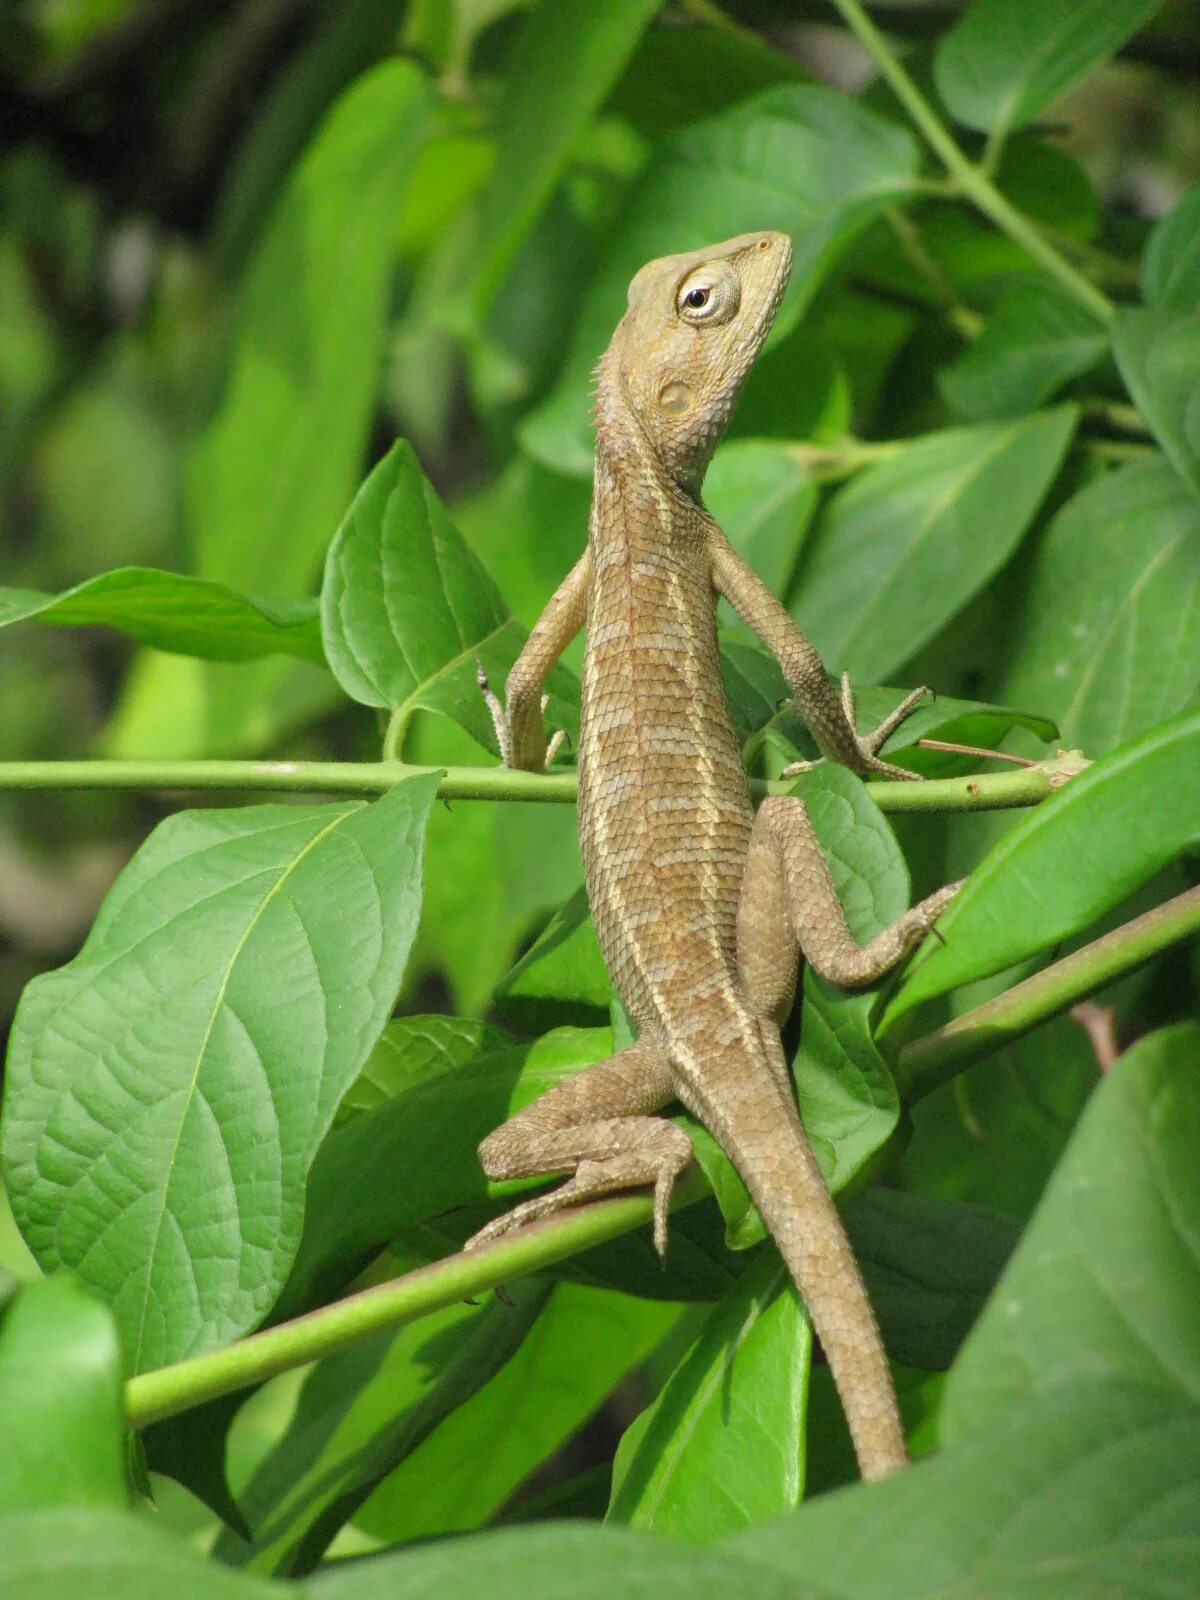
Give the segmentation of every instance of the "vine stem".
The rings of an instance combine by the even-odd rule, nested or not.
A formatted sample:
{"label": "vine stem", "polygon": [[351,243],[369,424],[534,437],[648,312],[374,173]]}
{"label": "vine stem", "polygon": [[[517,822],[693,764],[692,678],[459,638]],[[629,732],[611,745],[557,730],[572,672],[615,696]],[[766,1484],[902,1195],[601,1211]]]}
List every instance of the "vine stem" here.
{"label": "vine stem", "polygon": [[[652,1196],[647,1193],[594,1202],[525,1228],[479,1251],[457,1254],[294,1319],[264,1329],[234,1343],[134,1377],[124,1384],[125,1424],[134,1430],[262,1381],[491,1290],[645,1225],[652,1217]],[[694,1164],[677,1183],[673,1209],[694,1203],[708,1191],[699,1169]]]}
{"label": "vine stem", "polygon": [[[132,1378],[124,1388],[126,1426],[137,1429],[323,1357],[554,1264],[591,1247],[645,1225],[652,1216],[651,1196],[640,1194],[592,1203],[538,1223],[475,1253],[461,1253],[217,1349]],[[1113,931],[941,1029],[907,1044],[900,1054],[896,1075],[906,1104],[926,1094],[941,1083],[1151,958],[1168,946],[1200,932],[1200,886]],[[709,1191],[695,1163],[678,1183],[672,1209],[694,1204]]]}
{"label": "vine stem", "polygon": [[1116,310],[1112,301],[1074,267],[1040,234],[1034,225],[1006,199],[986,173],[969,160],[938,117],[931,105],[888,47],[886,40],[857,0],[831,0],[849,28],[860,41],[935,154],[955,180],[961,192],[1060,283],[1069,294],[1104,325],[1110,324]]}
{"label": "vine stem", "polygon": [[908,1043],[900,1051],[895,1074],[905,1102],[920,1098],[953,1076],[1151,959],[1173,944],[1200,933],[1200,889],[1193,888],[1094,941],[929,1034]]}
{"label": "vine stem", "polygon": [[[87,760],[0,762],[0,792],[37,790],[208,791],[303,793],[371,797],[384,793],[400,781],[417,774],[441,773],[438,795],[443,800],[524,801],[574,804],[578,787],[574,770],[538,774],[495,766],[429,767],[395,761],[370,763],[236,760]],[[951,779],[928,779],[919,784],[900,781],[872,782],[869,793],[883,810],[893,812],[995,810],[1037,804],[1051,792],[1051,779],[1040,764],[1014,773],[983,774]],[[754,798],[795,792],[795,780],[750,780]]]}

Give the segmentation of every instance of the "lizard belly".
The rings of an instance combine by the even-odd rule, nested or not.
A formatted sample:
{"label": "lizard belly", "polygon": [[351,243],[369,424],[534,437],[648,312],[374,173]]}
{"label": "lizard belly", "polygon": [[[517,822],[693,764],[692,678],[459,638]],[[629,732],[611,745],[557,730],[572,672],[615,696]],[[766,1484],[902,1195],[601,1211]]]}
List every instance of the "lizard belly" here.
{"label": "lizard belly", "polygon": [[669,1031],[736,976],[736,914],[752,822],[749,794],[720,676],[714,601],[706,565],[657,551],[597,559],[589,608],[579,763],[580,838],[589,900],[599,942],[614,984],[639,1026],[657,1023]]}

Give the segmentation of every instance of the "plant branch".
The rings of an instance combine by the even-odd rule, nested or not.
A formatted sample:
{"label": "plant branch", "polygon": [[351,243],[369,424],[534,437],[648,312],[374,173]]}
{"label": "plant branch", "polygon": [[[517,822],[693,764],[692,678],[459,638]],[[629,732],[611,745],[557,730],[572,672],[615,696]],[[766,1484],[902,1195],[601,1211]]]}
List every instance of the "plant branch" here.
{"label": "plant branch", "polygon": [[[372,797],[386,792],[403,778],[440,771],[439,797],[444,800],[473,800],[575,803],[577,788],[575,771],[527,772],[496,766],[454,766],[441,768],[397,762],[351,762],[224,760],[86,760],[0,762],[0,792],[37,790],[204,791],[303,793]],[[894,812],[995,810],[1037,804],[1050,793],[1050,778],[1040,764],[1015,773],[985,774],[915,783],[889,781],[870,784],[871,795],[883,810]],[[794,780],[750,781],[755,798],[794,793]]]}
{"label": "plant branch", "polygon": [[831,0],[850,29],[861,42],[921,134],[968,199],[999,228],[1053,276],[1075,300],[1106,326],[1116,311],[1113,303],[1054,248],[1038,231],[1032,222],[1014,207],[984,172],[973,164],[957,144],[913,80],[905,71],[858,0]]}
{"label": "plant branch", "polygon": [[1132,971],[1168,947],[1200,933],[1200,889],[1194,888],[1116,929],[938,1029],[905,1045],[900,1052],[895,1073],[905,1103],[918,1099],[968,1067],[1068,1009],[1082,999]]}
{"label": "plant branch", "polygon": [[[255,1385],[279,1373],[335,1353],[380,1332],[393,1330],[444,1308],[502,1286],[646,1224],[652,1217],[653,1197],[648,1193],[595,1202],[527,1227],[477,1252],[460,1253],[225,1346],[133,1378],[125,1384],[124,1406],[126,1425],[136,1430],[213,1399]],[[707,1184],[695,1163],[678,1182],[672,1209],[692,1204],[707,1192]]]}

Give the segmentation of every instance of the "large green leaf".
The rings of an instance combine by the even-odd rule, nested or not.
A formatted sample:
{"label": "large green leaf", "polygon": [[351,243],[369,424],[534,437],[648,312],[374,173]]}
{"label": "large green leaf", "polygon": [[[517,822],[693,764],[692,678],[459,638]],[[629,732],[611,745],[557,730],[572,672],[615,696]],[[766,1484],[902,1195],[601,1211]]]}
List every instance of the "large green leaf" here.
{"label": "large green leaf", "polygon": [[1076,424],[1075,410],[1065,407],[1013,421],[947,431],[897,446],[893,454],[859,475],[835,497],[811,541],[791,609],[830,667],[849,671],[855,679],[876,682],[898,669],[949,621],[1003,564],[1020,541],[1056,474]]}
{"label": "large green leaf", "polygon": [[957,120],[975,129],[1003,132],[1028,122],[1083,74],[1115,52],[1159,10],[1163,0],[975,0],[964,15],[938,42],[933,67],[940,95]]}
{"label": "large green leaf", "polygon": [[9,1306],[0,1325],[0,1390],[6,1398],[0,1412],[0,1516],[44,1507],[125,1506],[128,1496],[123,1465],[120,1354],[115,1326],[109,1311],[67,1278],[29,1284]]}
{"label": "large green leaf", "polygon": [[519,1346],[536,1321],[550,1291],[546,1283],[533,1278],[512,1286],[507,1307],[493,1297],[482,1306],[454,1306],[391,1334],[385,1334],[319,1362],[306,1377],[291,1423],[238,1498],[254,1533],[252,1542],[226,1530],[213,1552],[227,1564],[282,1575],[298,1575],[312,1570],[339,1529],[378,1483],[396,1464],[405,1460],[459,1404],[480,1390]]}
{"label": "large green leaf", "polygon": [[481,244],[472,295],[478,313],[486,310],[512,262],[520,245],[565,168],[579,136],[615,81],[658,7],[659,0],[607,0],[603,5],[580,8],[552,4],[538,6],[529,14],[508,61],[505,89],[496,112],[497,146],[493,172],[481,195],[478,234]]}
{"label": "large green leaf", "polygon": [[[346,692],[364,704],[387,708],[404,724],[421,707],[452,717],[481,744],[495,746],[491,720],[477,682],[477,661],[500,689],[525,635],[508,610],[494,584],[451,523],[410,446],[402,439],[373,471],[355,499],[330,548],[322,594],[323,636],[331,668]],[[573,720],[571,682],[561,671],[554,676],[560,692],[547,710],[551,727],[566,727]]]}
{"label": "large green leaf", "polygon": [[373,805],[290,806],[184,813],[164,822],[116,882],[79,957],[28,987],[13,1026],[3,1136],[7,1180],[20,1227],[47,1271],[71,1266],[113,1306],[135,1371],[161,1364],[247,1331],[273,1304],[299,1243],[306,1172],[343,1094],[355,1078],[391,1010],[420,912],[422,840],[437,781],[424,775],[406,780]]}
{"label": "large green leaf", "polygon": [[481,1526],[495,1513],[539,1464],[549,1458],[588,1418],[626,1373],[642,1363],[680,1317],[678,1306],[560,1282],[517,1351],[479,1392],[460,1406],[378,1488],[355,1516],[355,1526],[390,1544]]}
{"label": "large green leaf", "polygon": [[0,589],[0,626],[32,618],[54,626],[110,626],[141,643],[167,652],[213,660],[240,661],[271,654],[283,654],[323,665],[324,661],[315,601],[300,600],[276,607],[248,599],[220,583],[147,568],[126,567],[92,578],[58,595],[18,589]]}
{"label": "large green leaf", "polygon": [[805,1401],[811,1353],[811,1328],[788,1272],[774,1251],[768,1251],[711,1313],[703,1331],[654,1402],[627,1431],[617,1452],[609,1520],[684,1537],[694,1543],[706,1543],[800,1503],[804,1486]]}
{"label": "large green leaf", "polygon": [[907,1366],[928,1371],[943,1371],[949,1368],[1016,1244],[1019,1229],[1011,1219],[981,1207],[875,1186],[853,1203],[844,1220],[890,1355]]}
{"label": "large green leaf", "polygon": [[[396,216],[425,128],[432,95],[428,83],[412,61],[391,60],[364,74],[339,97],[311,141],[278,200],[238,291],[228,379],[220,406],[188,454],[187,518],[197,573],[246,593],[294,598],[309,594],[320,558],[360,476],[379,379],[395,250]],[[287,693],[288,675],[277,663],[233,675],[157,662],[138,677],[122,708],[119,740],[124,751],[160,749],[161,724],[170,718],[173,748],[181,754],[260,741],[283,719],[301,714]]]}
{"label": "large green leaf", "polygon": [[[435,1542],[422,1549],[360,1563],[344,1562],[312,1581],[305,1592],[309,1600],[429,1600],[455,1594],[492,1600],[691,1600],[833,1600],[817,1587],[781,1577],[746,1556],[696,1548],[629,1529],[551,1523],[536,1527],[507,1530],[470,1539]],[[100,1591],[80,1595],[77,1600],[100,1600]],[[18,1600],[44,1600],[23,1593]]]}
{"label": "large green leaf", "polygon": [[782,1583],[811,1584],[841,1600],[1099,1600],[1184,1600],[1200,1582],[1200,1472],[1200,1427],[1195,1410],[1164,1406],[1160,1395],[1099,1378],[1016,1410],[996,1425],[883,1481],[820,1497],[796,1512],[730,1539],[721,1550],[773,1568]]}
{"label": "large green leaf", "polygon": [[1141,271],[1142,290],[1147,305],[1165,311],[1181,313],[1200,313],[1200,183],[1187,189],[1171,210],[1154,228],[1143,255]]}
{"label": "large green leaf", "polygon": [[1107,339],[1092,317],[1050,282],[1036,280],[1011,285],[1002,295],[979,335],[955,361],[939,371],[938,380],[943,396],[955,412],[970,421],[1019,416],[1049,400],[1065,382],[1093,368],[1107,351]]}
{"label": "large green leaf", "polygon": [[1129,308],[1117,312],[1113,326],[1113,344],[1118,366],[1133,399],[1140,408],[1172,464],[1196,494],[1200,495],[1200,314]]}
{"label": "large green leaf", "polygon": [[1148,1035],[1123,1055],[1098,1087],[995,1295],[962,1352],[946,1389],[942,1431],[947,1440],[979,1432],[1023,1402],[1046,1400],[1055,1389],[1097,1375],[1200,1408],[1200,1213],[1200,1026],[1188,1022]]}
{"label": "large green leaf", "polygon": [[884,1017],[888,1026],[923,1001],[959,985],[1002,970],[1083,931],[1196,840],[1200,832],[1194,801],[1195,775],[1200,765],[1200,712],[1177,717],[1113,752],[1072,780],[1004,835],[939,919],[940,940],[922,946]]}
{"label": "large green leaf", "polygon": [[273,1600],[300,1600],[299,1591],[224,1569],[145,1518],[110,1510],[57,1508],[0,1519],[0,1589],[7,1600],[150,1600]]}
{"label": "large green leaf", "polygon": [[1003,691],[1019,702],[1041,705],[1058,718],[1063,741],[1097,756],[1174,714],[1192,701],[1200,681],[1200,506],[1175,472],[1162,459],[1125,466],[1082,489],[1055,518],[1038,544],[1020,610],[1022,627],[1014,639]]}
{"label": "large green leaf", "polygon": [[751,229],[772,228],[791,234],[796,254],[791,287],[780,316],[780,334],[795,322],[846,243],[861,226],[907,192],[916,171],[916,149],[907,133],[826,88],[784,86],[767,90],[718,116],[665,138],[645,176],[636,185],[577,319],[573,340],[555,391],[520,430],[527,449],[558,471],[590,472],[592,456],[588,406],[591,372],[625,307],[628,284],[637,270],[650,258],[700,247]]}

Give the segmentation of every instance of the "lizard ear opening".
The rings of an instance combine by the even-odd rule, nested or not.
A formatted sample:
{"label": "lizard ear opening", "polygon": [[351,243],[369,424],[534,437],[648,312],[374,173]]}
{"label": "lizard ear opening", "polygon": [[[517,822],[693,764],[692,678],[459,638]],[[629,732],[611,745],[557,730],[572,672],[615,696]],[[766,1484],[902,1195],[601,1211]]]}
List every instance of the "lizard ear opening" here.
{"label": "lizard ear opening", "polygon": [[695,325],[718,325],[726,322],[737,312],[740,302],[740,280],[737,273],[727,263],[718,261],[694,270],[680,284],[676,293],[676,309],[680,318]]}

